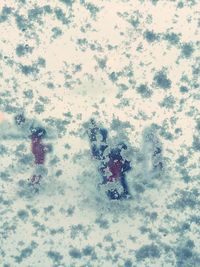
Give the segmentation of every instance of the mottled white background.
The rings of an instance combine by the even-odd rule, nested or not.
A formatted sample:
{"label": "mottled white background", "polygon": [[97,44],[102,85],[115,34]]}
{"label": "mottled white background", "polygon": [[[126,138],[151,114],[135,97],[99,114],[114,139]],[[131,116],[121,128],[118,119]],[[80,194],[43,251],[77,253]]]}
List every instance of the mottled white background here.
{"label": "mottled white background", "polygon": [[[1,184],[0,199],[0,267],[25,267],[76,266],[161,267],[196,267],[200,266],[200,257],[199,226],[200,222],[199,205],[199,155],[200,151],[199,92],[199,1],[166,1],[162,0],[130,1],[72,1],[68,0],[34,1],[19,1],[1,0],[0,31],[0,111],[0,157]],[[104,188],[98,188],[101,178],[97,170],[98,163],[91,159],[89,140],[86,133],[88,120],[92,118],[108,129],[111,145],[124,140],[128,145],[127,157],[132,161],[132,170],[128,173],[127,178],[133,198],[129,201],[109,201],[106,197]],[[20,130],[14,123],[14,116],[22,112],[23,111],[28,121],[38,123],[47,129],[50,138],[44,141],[53,145],[53,150],[47,157],[45,174],[37,194],[29,185],[28,181],[34,171],[34,162],[30,149],[30,141],[27,128]],[[145,170],[141,159],[145,151],[142,132],[153,124],[159,126],[156,134],[163,146],[165,170],[157,180]],[[155,80],[160,71],[165,76],[164,81]],[[147,86],[147,92],[141,92],[138,88],[142,84]],[[4,138],[12,133],[18,137],[12,138]],[[167,107],[167,97],[172,100]],[[63,172],[59,175],[55,175],[59,170]],[[185,92],[180,88],[186,86]]]}

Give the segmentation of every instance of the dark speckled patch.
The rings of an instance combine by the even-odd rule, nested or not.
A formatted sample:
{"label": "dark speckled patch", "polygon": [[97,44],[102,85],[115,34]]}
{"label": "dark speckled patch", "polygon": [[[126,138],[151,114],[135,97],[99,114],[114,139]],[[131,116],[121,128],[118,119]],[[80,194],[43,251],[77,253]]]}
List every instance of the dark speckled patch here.
{"label": "dark speckled patch", "polygon": [[0,267],[97,267],[101,266],[132,267],[200,267],[199,215],[200,191],[199,184],[200,126],[199,103],[200,98],[199,89],[199,33],[198,0],[167,1],[163,0],[127,0],[111,1],[71,0],[37,1],[17,0],[19,1],[1,1],[0,8],[0,79],[0,219]]}

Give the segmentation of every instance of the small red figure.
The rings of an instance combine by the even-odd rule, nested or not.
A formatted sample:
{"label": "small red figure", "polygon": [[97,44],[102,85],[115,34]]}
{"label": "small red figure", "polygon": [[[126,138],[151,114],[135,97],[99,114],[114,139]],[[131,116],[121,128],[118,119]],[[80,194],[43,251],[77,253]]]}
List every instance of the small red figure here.
{"label": "small red figure", "polygon": [[108,163],[108,168],[112,175],[111,174],[108,178],[108,181],[112,182],[112,181],[116,180],[115,181],[119,180],[122,173],[123,165],[122,161],[118,159],[116,160],[114,160],[111,158]]}
{"label": "small red figure", "polygon": [[46,133],[45,129],[38,127],[34,128],[31,128],[31,150],[33,154],[35,159],[34,164],[35,162],[35,170],[36,174],[34,174],[30,180],[30,181],[33,186],[35,185],[39,185],[42,178],[41,172],[42,168],[41,170],[42,165],[44,165],[45,161],[45,157],[47,152],[51,150],[51,148],[49,145],[43,144],[43,139],[46,135]]}
{"label": "small red figure", "polygon": [[32,133],[31,138],[32,139],[31,144],[31,149],[33,154],[35,158],[35,164],[44,164],[45,160],[45,155],[48,150],[49,150],[48,146],[43,144],[42,142],[42,138],[46,135],[46,131],[42,128],[38,128],[40,127],[32,129]]}
{"label": "small red figure", "polygon": [[123,189],[123,193],[119,193],[117,188],[113,190],[113,189],[107,191],[106,193],[109,198],[114,200],[125,199],[130,199],[131,197],[126,179],[126,172],[131,171],[131,162],[123,158],[121,154],[122,150],[126,150],[127,146],[123,142],[118,144],[115,148],[110,148],[108,142],[107,143],[108,132],[106,129],[97,127],[94,120],[91,121],[92,127],[88,130],[89,137],[91,144],[91,148],[92,156],[100,162],[99,170],[101,174],[102,178],[102,184],[106,184],[109,182],[114,182],[119,181]]}
{"label": "small red figure", "polygon": [[47,150],[45,146],[42,142],[41,138],[36,137],[32,137],[32,145],[31,143],[32,148],[32,152],[35,158],[35,164],[44,164],[45,159],[45,155],[46,151]]}

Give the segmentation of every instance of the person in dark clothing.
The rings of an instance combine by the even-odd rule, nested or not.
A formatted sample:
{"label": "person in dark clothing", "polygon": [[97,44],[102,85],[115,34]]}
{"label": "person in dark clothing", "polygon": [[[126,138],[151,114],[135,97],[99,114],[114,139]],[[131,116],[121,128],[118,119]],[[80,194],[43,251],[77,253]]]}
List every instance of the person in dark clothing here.
{"label": "person in dark clothing", "polygon": [[109,182],[114,182],[119,181],[123,189],[123,193],[119,193],[117,189],[107,191],[107,196],[111,199],[121,199],[130,198],[130,195],[128,185],[126,181],[126,174],[131,168],[130,161],[124,160],[121,154],[122,150],[128,147],[124,144],[120,144],[115,148],[114,148],[109,151],[109,147],[107,143],[108,132],[106,129],[97,127],[94,121],[92,121],[92,126],[89,130],[89,137],[91,144],[91,150],[92,154],[95,159],[99,160],[100,164],[99,170],[101,175],[103,179],[102,184],[106,184]]}

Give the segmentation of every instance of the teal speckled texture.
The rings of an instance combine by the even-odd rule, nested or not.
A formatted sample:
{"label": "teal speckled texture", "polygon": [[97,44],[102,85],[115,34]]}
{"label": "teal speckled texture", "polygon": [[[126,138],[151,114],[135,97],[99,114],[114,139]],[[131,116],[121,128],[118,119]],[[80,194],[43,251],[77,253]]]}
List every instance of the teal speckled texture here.
{"label": "teal speckled texture", "polygon": [[[200,58],[199,21],[200,2],[196,0],[100,0],[0,0],[0,199],[0,267],[178,267],[200,267],[200,214],[199,210],[200,200],[200,95],[199,82]],[[122,191],[128,187],[128,195]],[[122,197],[115,197],[118,192]]]}

